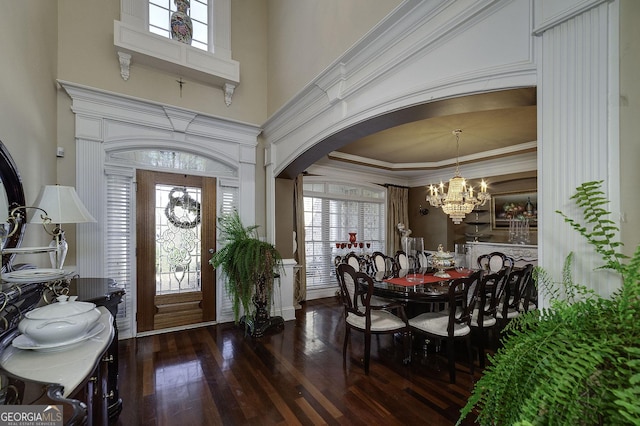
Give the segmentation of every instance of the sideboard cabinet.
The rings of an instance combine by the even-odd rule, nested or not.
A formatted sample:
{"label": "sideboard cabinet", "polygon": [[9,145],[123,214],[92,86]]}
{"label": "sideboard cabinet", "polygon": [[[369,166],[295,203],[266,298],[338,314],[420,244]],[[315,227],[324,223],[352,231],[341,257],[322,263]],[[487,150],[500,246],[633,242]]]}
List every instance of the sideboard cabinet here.
{"label": "sideboard cabinet", "polygon": [[480,255],[487,254],[494,252],[501,252],[513,258],[516,266],[520,267],[529,264],[537,265],[538,257],[538,249],[537,245],[527,245],[500,243],[482,242],[468,242],[468,264],[475,267],[476,265],[477,259]]}
{"label": "sideboard cabinet", "polygon": [[61,405],[64,425],[105,425],[116,420],[122,408],[122,403],[118,393],[118,342],[114,316],[124,291],[116,286],[109,286],[104,293],[88,299],[97,305],[100,312],[98,323],[99,332],[92,337],[66,348],[38,348],[34,350],[16,347],[11,343],[20,334],[16,326],[26,312],[50,300],[57,292],[80,293],[92,285],[107,284],[108,280],[80,281],[76,280],[56,285],[53,293],[51,283],[36,283],[13,285],[0,293],[0,298],[5,297],[4,301],[0,300],[0,306],[5,305],[0,314],[0,325],[5,327],[0,334],[0,403],[6,405]]}

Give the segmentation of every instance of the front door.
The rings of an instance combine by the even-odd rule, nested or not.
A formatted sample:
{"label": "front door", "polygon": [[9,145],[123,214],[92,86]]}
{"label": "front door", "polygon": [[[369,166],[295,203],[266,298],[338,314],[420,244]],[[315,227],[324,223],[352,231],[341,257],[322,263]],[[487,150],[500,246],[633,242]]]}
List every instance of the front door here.
{"label": "front door", "polygon": [[136,214],[137,218],[137,331],[143,332],[195,324],[215,320],[215,272],[208,262],[210,248],[215,248],[216,210],[216,183],[214,178],[137,170]]}

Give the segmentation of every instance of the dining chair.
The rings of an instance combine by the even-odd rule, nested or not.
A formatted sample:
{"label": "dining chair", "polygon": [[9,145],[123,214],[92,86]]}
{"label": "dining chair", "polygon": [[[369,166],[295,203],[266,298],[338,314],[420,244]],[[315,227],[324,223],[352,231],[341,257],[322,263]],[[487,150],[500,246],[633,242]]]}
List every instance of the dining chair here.
{"label": "dining chair", "polygon": [[515,268],[510,271],[504,285],[502,294],[498,294],[499,302],[496,308],[496,318],[501,331],[505,327],[510,320],[520,315],[523,310],[522,304],[524,295],[522,290],[526,287],[527,282],[531,277],[533,265],[529,264],[522,268]]}
{"label": "dining chair", "polygon": [[449,284],[446,309],[438,312],[427,312],[410,319],[409,324],[412,332],[423,334],[430,338],[439,342],[446,341],[450,382],[455,384],[455,352],[454,345],[456,340],[464,339],[467,347],[470,375],[474,375],[474,365],[471,346],[471,329],[470,324],[475,301],[473,298],[469,298],[469,292],[473,285],[477,286],[483,271],[475,271],[468,277],[455,279]]}
{"label": "dining chair", "polygon": [[498,289],[502,288],[509,272],[509,268],[504,268],[494,273],[485,273],[484,270],[473,292],[472,298],[474,307],[470,324],[472,328],[477,330],[478,338],[478,345],[479,361],[480,367],[484,368],[486,361],[486,347],[488,342],[497,340],[495,333],[496,326],[498,323],[496,316],[498,302],[497,295]]}
{"label": "dining chair", "polygon": [[[397,302],[394,300],[373,294],[370,300],[370,304],[379,308],[384,308],[388,309],[393,312],[396,313]],[[348,286],[352,287],[354,284],[353,280],[351,276],[339,273],[339,272],[336,266],[336,275],[339,285],[340,285],[342,281],[346,280]],[[364,272],[362,271],[358,271],[353,265],[349,265],[349,263],[343,262],[343,263],[348,265],[352,267],[356,272]],[[381,275],[380,279],[386,278],[386,274],[382,276]]]}
{"label": "dining chair", "polygon": [[489,272],[494,273],[505,267],[513,268],[515,262],[514,259],[501,252],[493,252],[491,253],[485,254],[478,256],[477,260],[477,264],[479,268]]}
{"label": "dining chair", "polygon": [[352,251],[347,254],[344,259],[343,262],[348,264],[352,266],[356,271],[364,271],[364,267],[362,259],[354,252]]}
{"label": "dining chair", "polygon": [[371,261],[373,268],[374,272],[385,272],[389,270],[391,265],[387,260],[387,256],[381,252],[377,251],[372,253],[371,257]]}
{"label": "dining chair", "polygon": [[[400,303],[395,302],[380,306],[371,304],[374,286],[372,277],[362,272],[358,272],[351,266],[347,264],[338,265],[338,271],[341,297],[344,308],[345,326],[345,333],[343,347],[343,364],[346,368],[346,353],[351,331],[353,329],[364,333],[364,368],[365,374],[369,374],[371,335],[403,333],[404,363],[408,363],[410,359],[410,328],[404,310],[404,306]],[[390,310],[397,310],[398,315],[394,315]]]}
{"label": "dining chair", "polygon": [[519,308],[520,312],[526,312],[537,309],[537,290],[535,285],[535,281],[533,277],[533,268],[534,268],[532,264],[528,264],[524,266],[529,269],[527,275],[523,278],[522,283],[520,289],[520,298],[521,302]]}
{"label": "dining chair", "polygon": [[411,268],[409,258],[405,252],[401,250],[397,250],[394,257],[399,269],[407,269]]}
{"label": "dining chair", "polygon": [[430,253],[424,252],[425,251],[422,251],[418,252],[418,267],[422,268],[426,268],[429,267],[429,259]]}

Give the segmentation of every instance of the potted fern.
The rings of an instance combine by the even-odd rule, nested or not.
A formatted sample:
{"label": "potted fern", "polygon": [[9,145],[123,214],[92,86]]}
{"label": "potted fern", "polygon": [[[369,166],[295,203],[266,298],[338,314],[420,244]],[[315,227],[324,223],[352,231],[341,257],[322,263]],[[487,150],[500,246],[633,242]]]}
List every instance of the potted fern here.
{"label": "potted fern", "polygon": [[[269,329],[282,329],[284,322],[282,317],[271,316],[269,312],[273,295],[274,279],[283,269],[282,257],[273,245],[260,239],[257,232],[258,225],[244,227],[238,214],[235,212],[218,217],[218,227],[223,247],[213,253],[209,263],[215,268],[221,268],[227,278],[225,286],[228,296],[231,298],[235,322],[245,325],[247,333],[255,337],[262,337]],[[245,316],[240,316],[241,309]]]}
{"label": "potted fern", "polygon": [[497,351],[462,411],[458,425],[473,409],[478,414],[477,422],[483,425],[611,425],[640,424],[640,269],[640,245],[630,261],[616,249],[622,244],[613,240],[618,229],[613,222],[607,219],[609,213],[601,207],[608,202],[599,189],[603,181],[586,183],[577,188],[577,193],[572,197],[583,210],[586,224],[583,225],[561,213],[567,222],[587,240],[603,258],[604,264],[601,268],[613,270],[622,276],[622,286],[609,298],[602,297],[586,287],[573,281],[571,271],[573,253],[568,256],[564,265],[562,283],[556,283],[541,269],[537,269],[536,281],[550,296],[550,308],[526,313],[510,324],[503,339],[504,346]]}

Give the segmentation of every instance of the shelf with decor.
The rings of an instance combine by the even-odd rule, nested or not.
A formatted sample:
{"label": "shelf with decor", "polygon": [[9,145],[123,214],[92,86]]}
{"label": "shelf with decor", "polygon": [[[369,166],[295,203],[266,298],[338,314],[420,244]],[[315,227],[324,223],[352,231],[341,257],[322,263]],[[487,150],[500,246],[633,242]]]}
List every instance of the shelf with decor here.
{"label": "shelf with decor", "polygon": [[467,217],[465,221],[466,229],[465,236],[475,242],[487,240],[491,237],[490,229],[490,219],[489,210],[485,209],[474,209]]}

